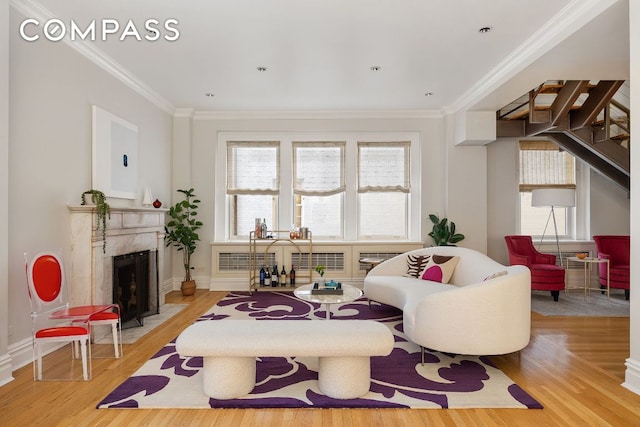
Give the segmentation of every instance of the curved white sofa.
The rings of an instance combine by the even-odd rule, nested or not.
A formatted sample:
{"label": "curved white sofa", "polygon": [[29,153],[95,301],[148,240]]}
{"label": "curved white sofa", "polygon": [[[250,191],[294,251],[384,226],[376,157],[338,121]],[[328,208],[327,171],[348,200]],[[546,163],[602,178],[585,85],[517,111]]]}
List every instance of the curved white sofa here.
{"label": "curved white sofa", "polygon": [[[364,280],[364,294],[369,300],[384,303],[403,310],[404,333],[412,342],[429,349],[448,353],[478,355],[493,355],[509,353],[523,349],[530,341],[530,271],[526,266],[505,266],[477,251],[468,248],[439,246],[419,249],[399,255],[380,264],[371,270]],[[448,285],[407,276],[407,256],[432,254],[460,257]],[[502,276],[486,279],[494,274],[504,272]]]}

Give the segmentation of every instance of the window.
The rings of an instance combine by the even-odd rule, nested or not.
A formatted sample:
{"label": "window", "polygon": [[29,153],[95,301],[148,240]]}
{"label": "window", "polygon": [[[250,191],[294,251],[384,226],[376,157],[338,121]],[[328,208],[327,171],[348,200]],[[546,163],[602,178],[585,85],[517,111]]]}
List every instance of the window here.
{"label": "window", "polygon": [[407,215],[408,195],[410,191],[409,150],[410,144],[406,142],[393,143],[381,142],[358,142],[358,211],[359,237],[366,238],[374,237],[403,238],[407,237]]}
{"label": "window", "polygon": [[229,198],[229,216],[230,236],[247,236],[249,231],[254,229],[255,218],[264,218],[269,225],[277,222],[277,204],[278,200],[280,175],[279,166],[279,144],[275,142],[227,142],[227,178],[226,193]]}
{"label": "window", "polygon": [[[553,223],[549,222],[551,207],[531,207],[531,190],[541,188],[570,188],[575,189],[576,175],[575,158],[570,154],[560,150],[556,144],[549,141],[520,141],[520,230],[521,234],[536,236],[542,236],[546,227],[546,235],[554,234]],[[570,237],[575,214],[573,208],[554,207],[558,232],[558,236],[566,238]]]}
{"label": "window", "polygon": [[224,191],[215,191],[214,219],[215,223],[215,240],[245,240],[254,228],[256,218],[265,219],[269,230],[289,230],[292,225],[307,227],[312,231],[314,240],[375,240],[404,239],[412,241],[422,241],[420,202],[421,168],[418,132],[386,132],[284,133],[219,132],[214,187]]}
{"label": "window", "polygon": [[345,188],[344,171],[345,142],[293,142],[294,206],[294,224],[298,227],[303,225],[314,231],[315,237],[343,238],[343,210]]}

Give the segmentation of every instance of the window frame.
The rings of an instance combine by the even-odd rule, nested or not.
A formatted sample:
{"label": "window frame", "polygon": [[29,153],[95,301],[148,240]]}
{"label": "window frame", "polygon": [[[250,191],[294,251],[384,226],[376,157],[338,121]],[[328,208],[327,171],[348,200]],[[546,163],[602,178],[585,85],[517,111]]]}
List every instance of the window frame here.
{"label": "window frame", "polygon": [[[271,197],[271,217],[277,219],[281,174],[279,158],[280,158],[280,144],[276,141],[227,141],[225,144],[226,148],[225,161],[225,171],[226,176],[225,181],[225,193],[227,196],[227,209],[225,214],[228,219],[228,232],[231,239],[245,238],[245,235],[234,232],[238,225],[232,220],[233,214],[236,210],[237,204],[237,198],[240,196],[264,196]],[[230,181],[229,169],[230,161],[230,153],[234,147],[253,148],[270,148],[275,150],[275,159],[274,166],[276,167],[275,182],[271,187],[260,187],[252,188],[236,186],[230,187]]]}
{"label": "window frame", "polygon": [[[358,152],[357,159],[357,165],[358,219],[357,224],[359,240],[385,240],[406,239],[409,234],[409,196],[411,193],[411,141],[357,141],[357,148]],[[404,211],[406,216],[402,235],[378,234],[363,234],[362,229],[362,207],[361,200],[363,195],[377,193],[400,193],[405,195],[403,202]],[[393,148],[402,148],[404,151],[404,182],[399,185],[368,185],[369,183],[362,183],[361,179],[363,167],[362,162],[362,155],[363,149],[372,148]]]}
{"label": "window frame", "polygon": [[[338,234],[323,234],[315,229],[314,238],[329,239],[344,239],[344,212],[346,188],[345,181],[346,145],[346,141],[342,140],[312,141],[305,141],[293,140],[291,145],[292,153],[292,165],[291,169],[293,184],[293,214],[292,223],[299,227],[303,225],[300,223],[304,208],[303,197],[328,197],[339,196],[340,204],[342,207],[338,224]],[[340,154],[337,170],[327,171],[333,173],[339,173],[339,182],[334,188],[323,190],[311,190],[299,185],[297,181],[298,177],[298,159],[296,150],[300,148],[331,148],[338,149]],[[311,224],[305,224],[305,226],[311,226]]]}
{"label": "window frame", "polygon": [[[570,188],[576,190],[581,186],[579,182],[583,174],[581,172],[581,165],[579,159],[570,153],[566,152],[573,158],[573,183],[535,184],[525,183],[521,183],[522,171],[521,153],[523,145],[538,146],[540,151],[563,151],[555,142],[548,140],[520,140],[518,144],[517,156],[518,172],[518,232],[522,234],[522,193],[531,193],[532,189],[551,188]],[[584,211],[581,207],[578,199],[575,207],[563,208],[565,212],[565,233],[557,235],[560,240],[575,240],[578,234],[577,225],[577,219]],[[553,221],[550,217],[551,208],[546,209],[547,223],[546,231],[544,236],[555,236],[555,232],[553,226]],[[543,234],[530,234],[534,240],[543,238]],[[524,151],[529,150],[536,150],[536,148],[525,148]],[[578,191],[576,191],[577,199],[581,198]],[[543,148],[551,145],[555,148]],[[556,219],[557,217],[557,208],[556,210]]]}
{"label": "window frame", "polygon": [[[357,168],[350,166],[356,164],[358,157],[358,142],[409,142],[410,172],[409,184],[411,189],[408,198],[407,221],[407,235],[405,239],[375,239],[382,241],[422,241],[421,206],[421,184],[422,180],[420,140],[418,132],[284,132],[218,132],[214,178],[214,242],[224,242],[244,240],[244,236],[230,236],[229,200],[226,193],[226,167],[227,157],[226,153],[227,141],[277,141],[280,145],[280,188],[277,205],[278,229],[289,229],[294,220],[294,208],[295,200],[293,186],[293,142],[345,141],[345,166],[344,177],[345,185],[343,223],[343,237],[334,239],[320,239],[330,241],[371,241],[371,239],[358,238],[358,200],[357,185],[358,175]],[[274,228],[273,224],[268,224],[270,229]]]}

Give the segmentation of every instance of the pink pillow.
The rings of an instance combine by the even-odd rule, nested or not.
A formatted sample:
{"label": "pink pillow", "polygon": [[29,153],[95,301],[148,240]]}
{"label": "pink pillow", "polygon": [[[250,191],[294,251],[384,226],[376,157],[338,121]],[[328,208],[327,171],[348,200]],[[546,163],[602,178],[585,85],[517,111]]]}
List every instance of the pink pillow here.
{"label": "pink pillow", "polygon": [[452,275],[459,260],[459,256],[448,256],[432,255],[427,264],[420,277],[424,280],[428,280],[443,283],[448,283]]}

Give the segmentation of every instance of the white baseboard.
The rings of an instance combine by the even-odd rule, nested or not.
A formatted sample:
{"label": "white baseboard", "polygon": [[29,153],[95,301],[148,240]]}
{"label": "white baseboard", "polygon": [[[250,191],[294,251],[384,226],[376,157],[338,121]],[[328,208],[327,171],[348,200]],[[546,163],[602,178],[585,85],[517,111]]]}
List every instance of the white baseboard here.
{"label": "white baseboard", "polygon": [[212,277],[209,282],[209,291],[249,291],[248,283],[246,278],[231,278],[217,279]]}
{"label": "white baseboard", "polygon": [[[173,279],[169,279],[161,283],[159,292],[160,294],[160,305],[164,304],[165,295],[170,292],[177,289],[174,289],[175,284],[174,283]],[[176,288],[179,290],[180,285],[178,283],[178,288]]]}
{"label": "white baseboard", "polygon": [[[13,371],[14,371],[33,362],[33,357],[32,340],[30,337],[22,340],[9,346],[9,354],[11,358],[12,362],[12,367]],[[52,350],[47,351],[51,352]]]}
{"label": "white baseboard", "polygon": [[4,385],[14,380],[14,377],[12,376],[13,368],[12,362],[12,358],[8,352],[7,354],[0,356],[0,386]]}
{"label": "white baseboard", "polygon": [[625,363],[625,365],[627,368],[625,372],[625,380],[622,385],[624,387],[636,394],[640,395],[640,362],[630,358],[628,358]]}
{"label": "white baseboard", "polygon": [[[183,279],[182,277],[174,277],[167,280],[162,284],[160,292],[164,295],[165,294],[172,291],[178,291],[180,290]],[[208,289],[210,281],[211,280],[209,276],[192,276],[192,279],[196,281],[196,289]]]}

